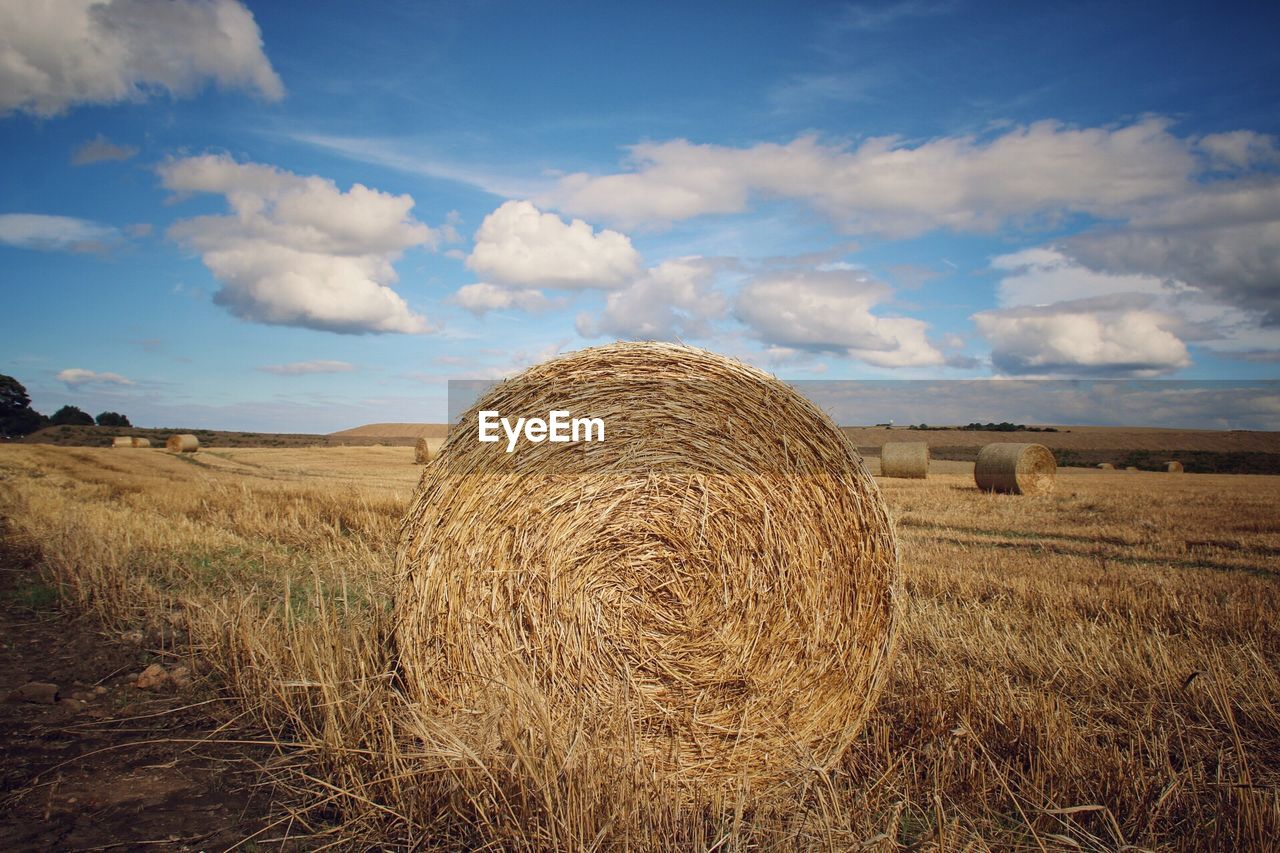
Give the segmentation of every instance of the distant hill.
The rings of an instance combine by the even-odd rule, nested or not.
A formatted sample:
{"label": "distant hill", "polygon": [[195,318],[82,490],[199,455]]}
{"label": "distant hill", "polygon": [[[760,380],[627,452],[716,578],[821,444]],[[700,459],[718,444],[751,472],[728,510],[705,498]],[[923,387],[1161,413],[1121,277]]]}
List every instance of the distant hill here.
{"label": "distant hill", "polygon": [[411,446],[420,438],[444,440],[448,433],[448,425],[441,423],[374,423],[332,433],[327,436],[328,443],[340,445],[355,445],[359,446],[379,444],[391,446]]}

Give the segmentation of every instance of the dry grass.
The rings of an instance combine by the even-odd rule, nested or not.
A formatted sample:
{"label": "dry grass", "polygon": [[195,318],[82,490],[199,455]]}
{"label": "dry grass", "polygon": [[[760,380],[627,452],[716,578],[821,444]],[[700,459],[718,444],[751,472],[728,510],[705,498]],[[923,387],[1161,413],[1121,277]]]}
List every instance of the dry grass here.
{"label": "dry grass", "polygon": [[194,456],[0,445],[0,507],[13,533],[40,547],[43,567],[70,607],[94,613],[116,631],[163,619],[188,626],[211,685],[241,699],[245,712],[281,745],[271,770],[292,813],[278,832],[317,832],[314,846],[340,840],[349,847],[550,848],[1014,849],[1271,849],[1280,833],[1280,577],[1279,478],[1060,470],[1054,495],[1034,498],[986,494],[974,489],[971,464],[935,462],[929,480],[880,481],[901,530],[908,601],[899,653],[880,703],[842,765],[799,780],[788,812],[751,811],[744,796],[695,809],[678,794],[612,765],[589,739],[537,738],[549,710],[532,700],[512,713],[459,722],[423,717],[396,691],[382,639],[392,584],[392,547],[418,474],[409,447],[272,451],[206,450]]}

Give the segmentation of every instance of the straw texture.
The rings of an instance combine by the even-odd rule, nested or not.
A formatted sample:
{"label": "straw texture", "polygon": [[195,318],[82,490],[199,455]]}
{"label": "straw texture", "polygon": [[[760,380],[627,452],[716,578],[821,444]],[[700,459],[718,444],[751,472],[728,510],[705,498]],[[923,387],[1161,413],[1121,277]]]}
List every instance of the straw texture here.
{"label": "straw texture", "polygon": [[1052,492],[1056,475],[1056,461],[1048,448],[1038,444],[993,443],[981,448],[975,464],[975,482],[980,490],[1015,494],[1036,495]]}
{"label": "straw texture", "polygon": [[419,437],[415,444],[415,454],[414,458],[415,464],[427,464],[432,460],[433,456],[427,438],[423,437]]}
{"label": "straw texture", "polygon": [[199,441],[196,435],[189,434],[173,434],[166,441],[166,448],[169,452],[180,453],[195,453],[199,448]]}
{"label": "straw texture", "polygon": [[118,436],[113,438],[111,447],[116,448],[130,448],[135,446],[131,437],[125,436]]}
{"label": "straw texture", "polygon": [[923,479],[927,478],[930,455],[927,442],[888,442],[883,445],[881,452],[881,475],[886,477]]}
{"label": "straw texture", "polygon": [[151,445],[150,439],[138,437],[133,437],[131,440],[131,446],[135,448],[149,448]]}
{"label": "straw texture", "polygon": [[[401,678],[413,700],[461,722],[488,714],[528,717],[534,744],[578,739],[606,750],[619,767],[636,761],[643,771],[704,793],[746,783],[756,792],[795,774],[833,765],[862,727],[886,676],[898,615],[898,545],[884,503],[859,457],[828,417],[790,388],[756,369],[702,350],[659,343],[619,343],[556,358],[495,387],[462,419],[424,475],[400,536],[394,634]],[[528,416],[560,409],[605,420],[604,443],[532,444],[513,453],[478,441],[476,411],[483,409]]]}

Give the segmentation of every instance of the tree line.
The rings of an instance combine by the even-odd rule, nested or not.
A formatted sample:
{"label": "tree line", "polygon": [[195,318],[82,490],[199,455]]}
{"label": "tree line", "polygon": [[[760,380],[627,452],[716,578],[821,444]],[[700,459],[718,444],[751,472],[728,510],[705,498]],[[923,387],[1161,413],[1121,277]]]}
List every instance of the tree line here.
{"label": "tree line", "polygon": [[14,377],[0,374],[0,437],[8,439],[24,436],[47,426],[70,425],[121,427],[132,426],[127,416],[116,412],[104,411],[95,417],[73,405],[65,405],[48,417],[32,409],[30,398],[24,386]]}

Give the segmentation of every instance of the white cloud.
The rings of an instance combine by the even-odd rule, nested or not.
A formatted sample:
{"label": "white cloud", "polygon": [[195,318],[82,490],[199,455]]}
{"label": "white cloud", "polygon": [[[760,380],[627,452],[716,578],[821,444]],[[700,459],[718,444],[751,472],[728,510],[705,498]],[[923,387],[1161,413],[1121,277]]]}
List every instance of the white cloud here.
{"label": "white cloud", "polygon": [[[1098,342],[1131,311],[1138,310],[1146,319],[1145,338],[1134,337],[1132,353],[1120,353],[1114,368],[1120,372],[1136,370],[1165,371],[1184,365],[1174,346],[1163,350],[1167,359],[1160,368],[1154,360],[1147,368],[1135,368],[1155,339],[1168,343],[1165,333],[1181,342],[1192,343],[1223,353],[1280,351],[1280,329],[1266,326],[1259,312],[1234,306],[1214,289],[1203,289],[1176,278],[1137,273],[1108,273],[1091,269],[1061,250],[1039,247],[997,257],[991,267],[1007,273],[996,289],[1003,312],[988,312],[992,317],[1024,315],[1028,307],[1037,309],[1038,322],[1058,313],[1075,319],[1063,322],[1080,328],[1082,312],[1092,313],[1095,323],[1093,348],[1081,342],[1080,353],[1092,353],[1090,361],[1077,364],[1062,357],[1069,353],[1046,339],[1043,359],[1027,349],[1028,341],[1017,347],[1019,357],[1068,372],[1077,367],[1096,371],[1106,369]],[[989,327],[1005,341],[1012,326],[988,320]],[[1062,294],[1071,294],[1072,302],[1059,302]],[[1016,369],[1018,360],[1009,360],[1006,369]],[[1151,331],[1151,323],[1162,332],[1158,336]],[[1035,324],[1023,323],[1025,329]]]}
{"label": "white cloud", "polygon": [[514,287],[551,287],[563,289],[609,289],[622,285],[635,276],[640,266],[639,256],[625,235],[611,230],[596,232],[584,221],[577,219],[567,223],[554,214],[541,212],[529,201],[508,201],[485,217],[475,236],[475,245],[466,265],[479,275],[493,282]]}
{"label": "white cloud", "polygon": [[1150,299],[1094,298],[1055,303],[1049,306],[1019,307],[978,313],[972,317],[979,331],[992,344],[991,364],[1003,373],[1020,375],[1083,374],[1101,373],[1109,375],[1156,376],[1191,364],[1185,344],[1166,327],[1170,322],[1168,315],[1150,309]]}
{"label": "white cloud", "polygon": [[300,176],[268,165],[239,163],[225,156],[207,155],[168,162],[159,169],[165,187],[178,192],[205,192],[225,195],[233,215],[203,216],[177,222],[169,230],[170,237],[200,252],[204,263],[223,285],[213,300],[241,318],[249,321],[347,333],[384,332],[417,333],[428,331],[427,319],[413,312],[391,286],[398,279],[392,264],[408,247],[436,244],[437,233],[411,216],[414,200],[408,195],[395,196],[356,184],[344,193],[328,178]]}
{"label": "white cloud", "polygon": [[238,0],[42,0],[0,4],[0,115],[21,109],[41,116],[54,116],[82,102],[104,104],[143,99],[161,90],[176,96],[190,95],[210,80],[225,88],[252,89],[271,101],[283,97],[284,88],[263,51],[261,33],[250,11]]}
{"label": "white cloud", "polygon": [[1245,130],[1206,135],[1200,139],[1198,145],[1209,156],[1212,166],[1229,169],[1243,169],[1255,165],[1275,164],[1280,161],[1280,151],[1274,137]]}
{"label": "white cloud", "polygon": [[1165,120],[1152,118],[1119,128],[1069,128],[1051,120],[1015,128],[989,139],[970,136],[942,138],[912,145],[894,137],[872,137],[851,150],[804,136],[784,145],[764,143],[745,148],[695,144],[680,140],[631,146],[627,172],[598,176],[581,173],[564,176],[545,202],[569,213],[630,226],[663,224],[700,215],[743,212],[752,194],[801,200],[830,216],[843,231],[907,237],[939,228],[989,232],[1007,223],[1077,212],[1115,216],[1138,203],[1186,190],[1198,162],[1188,143],[1169,134]]}
{"label": "white cloud", "polygon": [[38,214],[0,214],[0,243],[22,248],[49,251],[97,251],[108,247],[120,239],[120,234],[115,228],[92,221],[72,217]]}
{"label": "white cloud", "polygon": [[137,147],[116,145],[100,133],[97,137],[82,144],[74,152],[71,161],[71,165],[80,166],[107,161],[122,161],[130,159],[138,153]]}
{"label": "white cloud", "polygon": [[540,290],[523,288],[519,289],[506,288],[487,283],[476,283],[463,286],[449,300],[478,316],[482,316],[489,311],[504,310],[513,308],[530,312],[542,310],[550,306],[551,302]]}
{"label": "white cloud", "polygon": [[347,362],[336,360],[313,360],[307,361],[276,365],[265,365],[258,368],[259,371],[285,376],[342,373],[355,371],[354,366]]}
{"label": "white cloud", "polygon": [[888,285],[852,271],[774,273],[754,278],[740,290],[734,313],[764,343],[787,349],[840,354],[880,367],[934,366],[944,364],[945,358],[926,338],[927,323],[913,318],[878,316],[871,311],[893,295]]}
{"label": "white cloud", "polygon": [[97,372],[80,368],[69,368],[59,372],[55,378],[69,386],[74,387],[91,384],[119,385],[124,386],[135,385],[133,381],[119,374],[111,372]]}
{"label": "white cloud", "polygon": [[585,337],[607,336],[641,340],[668,340],[706,335],[709,321],[725,314],[728,304],[724,296],[713,288],[714,264],[702,258],[692,257],[664,262],[649,270],[639,279],[624,289],[608,294],[604,309],[597,318],[583,312],[577,319],[577,330]]}

